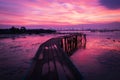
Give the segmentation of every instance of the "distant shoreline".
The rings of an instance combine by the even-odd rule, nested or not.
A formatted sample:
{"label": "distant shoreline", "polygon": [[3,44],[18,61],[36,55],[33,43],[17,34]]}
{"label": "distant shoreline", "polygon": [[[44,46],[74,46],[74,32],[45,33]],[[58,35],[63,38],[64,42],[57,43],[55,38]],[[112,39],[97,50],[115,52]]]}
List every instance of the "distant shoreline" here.
{"label": "distant shoreline", "polygon": [[0,29],[0,34],[35,34],[46,33],[50,33],[48,34],[52,33],[56,33],[56,30],[44,29],[27,29],[24,27],[19,28],[21,29],[17,28],[15,28],[14,26],[9,29]]}

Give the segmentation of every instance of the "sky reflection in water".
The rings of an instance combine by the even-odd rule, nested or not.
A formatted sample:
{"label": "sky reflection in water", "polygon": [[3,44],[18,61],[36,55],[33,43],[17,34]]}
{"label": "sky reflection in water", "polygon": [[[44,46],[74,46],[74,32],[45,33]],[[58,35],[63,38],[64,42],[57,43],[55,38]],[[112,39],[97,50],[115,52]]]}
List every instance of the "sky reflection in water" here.
{"label": "sky reflection in water", "polygon": [[101,33],[97,32],[99,33],[87,33],[87,42],[86,49],[80,49],[74,53],[71,57],[71,59],[76,66],[82,74],[84,76],[85,80],[119,80],[120,78],[119,76],[120,72],[120,66],[119,68],[120,64],[120,39],[119,34],[120,32],[115,32]]}
{"label": "sky reflection in water", "polygon": [[[120,73],[120,67],[119,69],[120,63],[120,38],[119,36],[120,32],[113,32],[103,33],[95,32],[97,33],[86,32],[87,36],[87,40],[86,49],[80,49],[77,51],[70,57],[73,62],[80,71],[86,80],[116,80],[120,79],[119,75]],[[21,80],[25,74],[28,69],[35,54],[40,44],[54,36],[55,38],[55,35],[40,36],[38,35],[28,35],[18,36],[17,34],[17,37],[6,38],[4,39],[0,39],[0,79],[5,80]],[[56,36],[58,36],[57,34]]]}
{"label": "sky reflection in water", "polygon": [[27,35],[23,36],[15,37],[13,38],[15,39],[11,38],[0,39],[0,79],[3,80],[21,80],[30,66],[32,59],[34,56],[37,50],[40,45],[41,44],[52,37],[54,36],[50,35],[44,36],[36,35]]}

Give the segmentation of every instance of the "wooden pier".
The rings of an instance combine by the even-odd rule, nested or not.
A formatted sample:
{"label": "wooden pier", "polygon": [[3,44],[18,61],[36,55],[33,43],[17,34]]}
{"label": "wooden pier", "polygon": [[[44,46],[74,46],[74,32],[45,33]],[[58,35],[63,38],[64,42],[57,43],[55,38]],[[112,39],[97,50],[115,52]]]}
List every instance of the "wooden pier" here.
{"label": "wooden pier", "polygon": [[[74,51],[81,46],[85,46],[86,42],[86,36],[83,34],[71,34],[73,35],[69,35],[56,38],[53,38],[42,44],[39,48],[35,56],[31,67],[30,70],[29,70],[27,75],[24,80],[82,80],[82,76],[75,66],[73,64],[69,58],[69,55],[71,55],[73,51]],[[84,45],[82,44],[84,41]]]}
{"label": "wooden pier", "polygon": [[72,34],[68,36],[63,36],[61,43],[62,42],[61,44],[63,49],[68,55],[72,55],[74,51],[75,51],[79,48],[86,48],[86,35],[84,34]]}

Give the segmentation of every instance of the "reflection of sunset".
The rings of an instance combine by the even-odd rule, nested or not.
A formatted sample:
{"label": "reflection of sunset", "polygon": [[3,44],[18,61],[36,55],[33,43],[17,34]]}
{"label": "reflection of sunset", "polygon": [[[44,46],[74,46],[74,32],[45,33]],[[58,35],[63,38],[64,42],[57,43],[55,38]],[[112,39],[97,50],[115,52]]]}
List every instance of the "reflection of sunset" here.
{"label": "reflection of sunset", "polygon": [[120,73],[120,61],[119,63],[120,59],[120,41],[119,32],[108,32],[104,33],[104,32],[99,33],[95,32],[96,33],[87,33],[87,40],[86,49],[80,50],[82,49],[80,49],[74,53],[71,57],[71,59],[75,65],[76,65],[80,72],[84,75],[85,79],[86,80],[111,80],[120,79],[119,75]]}
{"label": "reflection of sunset", "polygon": [[0,15],[1,19],[0,20],[0,24],[21,24],[25,25],[32,24],[50,24],[54,25],[61,24],[74,24],[97,23],[113,22],[117,21],[118,23],[120,20],[120,9],[117,7],[118,8],[114,8],[114,7],[118,6],[112,5],[112,1],[111,3],[111,7],[113,7],[113,8],[109,8],[109,6],[103,4],[102,1],[102,0],[66,0],[22,0],[18,1],[14,0],[0,0]]}
{"label": "reflection of sunset", "polygon": [[115,50],[119,50],[120,46],[119,47],[120,43],[118,42],[119,41],[115,42],[111,40],[106,40],[108,39],[105,40],[99,39],[95,38],[97,39],[91,39],[89,43],[87,44],[87,48],[90,49],[102,49]]}

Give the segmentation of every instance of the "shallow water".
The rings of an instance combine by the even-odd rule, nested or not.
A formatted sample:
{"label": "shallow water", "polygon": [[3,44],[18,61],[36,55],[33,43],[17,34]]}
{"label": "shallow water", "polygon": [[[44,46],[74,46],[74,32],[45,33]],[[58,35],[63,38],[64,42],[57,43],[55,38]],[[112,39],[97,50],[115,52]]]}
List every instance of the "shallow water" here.
{"label": "shallow water", "polygon": [[[102,33],[96,32],[94,33],[90,32],[86,32],[87,36],[87,41],[86,48],[77,50],[70,58],[76,66],[83,76],[85,80],[120,80],[119,74],[120,74],[120,35],[119,37],[120,32],[108,32]],[[0,35],[0,37],[3,37],[0,40],[0,80],[22,80],[26,73],[29,68],[33,58],[37,50],[40,45],[41,44],[47,40],[58,35]]]}
{"label": "shallow water", "polygon": [[[47,40],[53,37],[53,35],[44,35],[46,36],[42,35],[9,35],[9,38],[8,36],[8,34],[7,36],[8,38],[4,38],[0,39],[0,80],[22,80],[23,76],[25,76],[25,75],[27,71],[30,66],[32,60],[37,50],[40,45],[41,44]],[[6,36],[7,35],[2,35],[2,36]]]}
{"label": "shallow water", "polygon": [[120,73],[120,35],[119,37],[120,32],[103,32],[105,33],[96,32],[94,33],[90,32],[85,33],[87,34],[87,41],[86,48],[84,49],[80,49],[78,50],[70,57],[73,62],[78,69],[80,71],[84,78],[84,80],[120,80],[120,75],[119,77]]}

